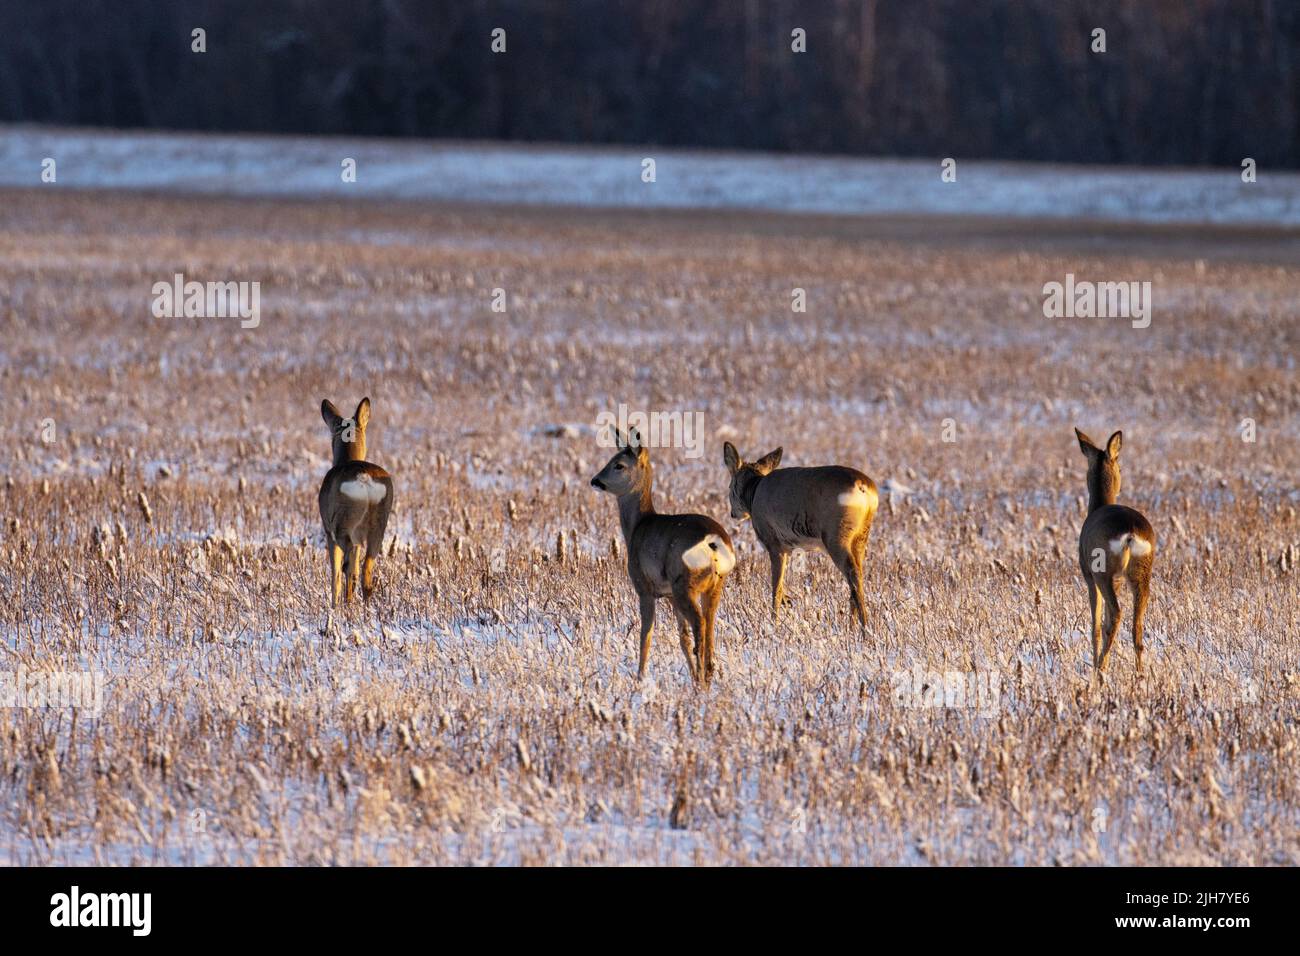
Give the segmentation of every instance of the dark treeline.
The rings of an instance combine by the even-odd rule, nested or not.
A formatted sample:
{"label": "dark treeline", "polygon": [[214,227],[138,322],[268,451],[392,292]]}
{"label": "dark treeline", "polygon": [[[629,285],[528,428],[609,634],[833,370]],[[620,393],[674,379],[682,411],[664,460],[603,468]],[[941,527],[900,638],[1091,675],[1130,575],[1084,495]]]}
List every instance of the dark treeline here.
{"label": "dark treeline", "polygon": [[[135,127],[653,144],[875,154],[1016,158],[1067,161],[1237,165],[1248,154],[1263,164],[1295,166],[1300,155],[1300,0],[6,0],[0,4],[0,120]],[[1091,30],[1106,29],[1107,53],[1090,53]],[[207,53],[191,53],[191,29],[207,31]],[[791,52],[791,29],[807,31],[807,53]],[[507,53],[491,53],[490,33],[505,28]]]}

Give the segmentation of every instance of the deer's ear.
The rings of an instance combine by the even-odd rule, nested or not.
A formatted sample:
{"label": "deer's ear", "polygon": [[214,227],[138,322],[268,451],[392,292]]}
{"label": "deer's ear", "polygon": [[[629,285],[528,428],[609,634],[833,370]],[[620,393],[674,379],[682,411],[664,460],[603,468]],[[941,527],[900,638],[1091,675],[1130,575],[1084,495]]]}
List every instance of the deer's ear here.
{"label": "deer's ear", "polygon": [[1122,444],[1122,431],[1116,431],[1109,439],[1107,443],[1106,450],[1107,456],[1112,460],[1117,460],[1121,450]]}
{"label": "deer's ear", "polygon": [[364,397],[358,405],[353,417],[357,424],[359,430],[364,431],[367,427],[370,415],[370,408],[371,406],[369,397]]}
{"label": "deer's ear", "polygon": [[1075,432],[1082,452],[1087,456],[1100,452],[1100,450],[1090,438],[1076,427]]}
{"label": "deer's ear", "polygon": [[729,442],[724,442],[723,455],[725,465],[732,475],[739,471],[743,464],[741,457],[734,445]]}
{"label": "deer's ear", "polygon": [[648,461],[648,452],[647,448],[643,443],[641,432],[636,428],[630,428],[628,435],[629,443],[628,448],[635,454],[640,465],[645,465]]}
{"label": "deer's ear", "polygon": [[321,414],[324,421],[332,430],[343,417],[332,402],[327,399],[322,401],[321,406]]}
{"label": "deer's ear", "polygon": [[760,474],[765,475],[776,469],[780,462],[783,452],[783,447],[778,448],[764,456],[755,462],[755,467]]}

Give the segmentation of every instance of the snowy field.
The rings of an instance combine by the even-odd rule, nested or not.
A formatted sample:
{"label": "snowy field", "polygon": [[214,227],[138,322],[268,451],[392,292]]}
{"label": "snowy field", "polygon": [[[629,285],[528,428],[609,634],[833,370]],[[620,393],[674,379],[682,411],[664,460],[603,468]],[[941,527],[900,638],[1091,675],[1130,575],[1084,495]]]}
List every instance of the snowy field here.
{"label": "snowy field", "polygon": [[[10,457],[0,489],[0,672],[93,671],[106,676],[101,714],[36,706],[0,707],[0,863],[1236,864],[1297,865],[1300,824],[1300,492],[1300,268],[1293,176],[1120,171],[961,164],[958,185],[940,185],[935,164],[661,153],[656,184],[640,183],[640,152],[9,130],[0,137],[0,390]],[[644,685],[634,682],[635,603],[625,576],[613,503],[587,484],[608,454],[595,443],[596,416],[619,405],[704,414],[705,455],[652,451],[660,510],[701,511],[724,521],[739,555],[719,612],[717,681],[703,693],[690,686],[665,606]],[[868,635],[850,626],[845,588],[824,555],[794,561],[786,617],[770,624],[767,564],[750,528],[727,517],[724,439],[751,456],[783,445],[786,464],[849,463],[888,488],[868,552]],[[1148,514],[1160,540],[1147,633],[1149,672],[1137,680],[1125,628],[1105,687],[1090,684],[1086,597],[1075,558],[1085,481],[1073,425],[1099,435],[1125,430],[1123,500]],[[376,602],[325,624],[326,566],[315,497],[329,448],[319,400],[351,405],[367,393],[375,404],[369,457],[394,473],[396,493]],[[1066,275],[1153,283],[1153,321],[1045,318],[1042,286]],[[179,271],[194,279],[261,282],[261,320],[155,317],[150,288]],[[1071,224],[1051,235],[1017,218],[1096,215],[1160,229]],[[34,184],[43,155],[57,156],[58,183]],[[358,183],[337,182],[340,157],[359,159]]]}

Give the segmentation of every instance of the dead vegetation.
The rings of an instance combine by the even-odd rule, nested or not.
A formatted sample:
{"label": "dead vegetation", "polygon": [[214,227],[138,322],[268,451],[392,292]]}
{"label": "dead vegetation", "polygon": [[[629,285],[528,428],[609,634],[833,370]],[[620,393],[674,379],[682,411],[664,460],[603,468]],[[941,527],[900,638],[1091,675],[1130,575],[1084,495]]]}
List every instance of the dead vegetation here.
{"label": "dead vegetation", "polygon": [[[10,863],[1152,863],[1297,864],[1300,604],[1296,582],[1300,401],[1296,266],[1036,248],[878,240],[689,218],[89,196],[12,192],[0,211],[1,388],[10,453],[0,497],[0,670],[102,669],[110,675],[102,717],[33,708],[0,708],[0,860]],[[704,694],[690,686],[671,627],[658,630],[647,684],[634,684],[636,617],[612,508],[586,481],[604,459],[591,423],[618,404],[706,413],[705,457],[657,451],[656,493],[663,509],[706,512],[727,524],[740,552],[718,618],[718,678]],[[784,445],[787,464],[841,462],[865,470],[883,489],[867,566],[869,639],[848,619],[839,575],[822,555],[794,560],[786,582],[794,605],[772,633],[767,562],[750,531],[727,519],[723,439],[759,449]],[[1075,560],[1085,475],[1071,426],[1126,433],[1125,501],[1145,511],[1161,539],[1146,633],[1149,676],[1135,686],[1131,644],[1122,632],[1107,687],[1090,690],[1086,595]],[[374,399],[369,458],[393,472],[398,488],[376,602],[322,637],[328,590],[315,496],[330,450],[317,408],[323,395]],[[1043,319],[1039,289],[1065,275],[1153,280],[1154,324]],[[261,280],[262,324],[152,318],[149,286],[179,270],[192,278]],[[791,313],[792,288],[807,289],[808,313]],[[505,289],[509,312],[490,311],[493,289]],[[1241,441],[1244,418],[1258,423],[1258,441]]]}

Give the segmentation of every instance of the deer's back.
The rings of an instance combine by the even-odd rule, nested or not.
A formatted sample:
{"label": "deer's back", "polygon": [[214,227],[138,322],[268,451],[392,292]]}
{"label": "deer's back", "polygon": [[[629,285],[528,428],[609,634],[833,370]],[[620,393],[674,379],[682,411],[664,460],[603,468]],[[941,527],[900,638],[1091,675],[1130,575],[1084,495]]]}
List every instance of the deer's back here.
{"label": "deer's back", "polygon": [[778,468],[762,479],[755,492],[751,517],[759,539],[790,547],[812,548],[823,544],[826,534],[843,526],[846,511],[861,512],[862,520],[869,520],[876,510],[878,495],[874,482],[863,472],[844,466]]}

